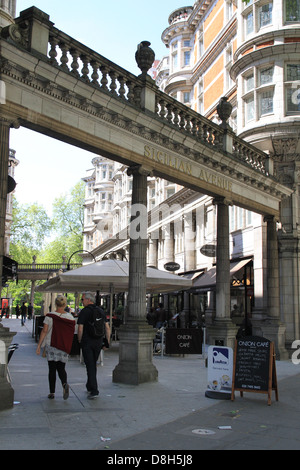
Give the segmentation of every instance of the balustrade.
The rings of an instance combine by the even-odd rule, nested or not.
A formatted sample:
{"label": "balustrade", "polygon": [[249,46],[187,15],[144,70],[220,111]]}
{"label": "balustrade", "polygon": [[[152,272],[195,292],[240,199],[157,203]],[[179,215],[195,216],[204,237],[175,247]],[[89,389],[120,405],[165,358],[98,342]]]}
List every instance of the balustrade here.
{"label": "balustrade", "polygon": [[238,159],[242,161],[246,164],[259,171],[265,175],[265,176],[269,176],[268,172],[267,174],[265,163],[267,155],[264,152],[260,151],[246,142],[234,135],[233,142],[233,155]]}
{"label": "balustrade", "polygon": [[142,85],[140,81],[137,77],[70,37],[65,34],[56,28],[52,28],[49,35],[49,61],[51,65],[55,66],[88,84],[92,85],[115,97],[136,105],[138,104],[139,89]]}
{"label": "balustrade", "polygon": [[[155,84],[151,84],[141,76],[137,77],[63,32],[54,27],[50,21],[47,25],[46,14],[33,7],[24,12],[16,22],[15,26],[18,30],[18,36],[9,28],[4,28],[1,32],[2,39],[8,39],[31,51],[32,44],[27,33],[32,30],[27,26],[34,23],[40,15],[43,24],[43,28],[39,25],[43,35],[45,29],[49,28],[47,32],[48,48],[47,52],[40,51],[42,56],[47,54],[46,60],[52,65],[67,73],[86,84],[92,86],[109,95],[139,109],[143,111],[143,99],[142,90],[148,87],[150,93],[155,93],[157,118],[169,125],[173,126],[181,132],[220,152],[224,152],[225,147],[227,151],[227,156],[231,155],[240,161],[267,176],[266,165],[267,155],[241,139],[237,138],[232,131],[214,123],[158,89]],[[232,148],[224,145],[225,133],[232,138]],[[39,50],[39,44],[34,45]]]}
{"label": "balustrade", "polygon": [[[59,30],[53,27],[49,35],[49,62],[55,66],[88,84],[94,86],[116,98],[124,100],[137,107],[141,108],[141,92],[145,84],[142,80],[72,38]],[[156,98],[156,111],[158,118],[173,126],[202,143],[221,151],[223,150],[224,129],[161,91],[154,87]],[[232,131],[233,141],[233,154],[237,159],[268,176],[265,167],[266,155],[237,137]]]}
{"label": "balustrade", "polygon": [[[66,264],[58,263],[60,264],[47,263],[41,264],[30,263],[26,264],[19,264],[18,267],[18,272],[31,271],[51,271],[56,272],[62,269],[66,269]],[[74,269],[81,267],[83,265],[81,264],[71,264],[69,268]]]}

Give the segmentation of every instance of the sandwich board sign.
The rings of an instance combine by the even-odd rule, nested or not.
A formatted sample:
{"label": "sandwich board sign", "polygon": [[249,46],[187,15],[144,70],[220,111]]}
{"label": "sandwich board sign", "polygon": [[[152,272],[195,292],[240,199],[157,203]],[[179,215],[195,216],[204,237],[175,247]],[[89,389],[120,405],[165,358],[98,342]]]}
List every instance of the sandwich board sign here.
{"label": "sandwich board sign", "polygon": [[233,365],[233,352],[232,348],[221,346],[209,346],[208,351],[208,365],[207,388],[205,396],[210,398],[225,399],[230,399],[231,394]]}
{"label": "sandwich board sign", "polygon": [[231,400],[234,400],[234,392],[239,390],[242,397],[244,392],[264,393],[268,395],[268,405],[271,405],[271,398],[272,390],[275,390],[276,398],[278,402],[278,394],[276,369],[274,343],[265,338],[256,336],[248,336],[236,340],[235,345],[233,373],[232,390]]}

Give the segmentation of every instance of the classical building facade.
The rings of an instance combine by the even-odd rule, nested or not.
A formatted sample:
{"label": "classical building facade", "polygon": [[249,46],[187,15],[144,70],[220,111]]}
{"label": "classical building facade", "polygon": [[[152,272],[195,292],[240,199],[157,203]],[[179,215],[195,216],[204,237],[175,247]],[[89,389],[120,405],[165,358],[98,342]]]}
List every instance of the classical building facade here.
{"label": "classical building facade", "polygon": [[[287,348],[299,337],[299,194],[299,131],[300,109],[298,93],[300,81],[300,2],[289,0],[259,1],[201,0],[188,7],[179,8],[169,15],[169,26],[162,32],[162,40],[166,45],[168,54],[157,64],[156,84],[164,91],[206,117],[218,123],[217,106],[222,96],[227,97],[233,107],[229,124],[238,135],[268,153],[275,161],[274,172],[283,183],[294,189],[294,194],[282,203],[281,223],[277,227],[280,257],[280,296],[281,308],[279,328]],[[207,325],[214,319],[216,207],[212,198],[158,178],[148,178],[148,264],[163,269],[167,262],[176,262],[181,266],[177,272],[187,274],[194,278],[193,292],[175,296],[165,304],[174,314],[185,308],[191,323],[205,316]],[[266,247],[267,224],[260,215],[235,206],[230,206],[230,250],[232,285],[231,290],[232,319],[238,326],[245,320],[251,323],[255,334],[268,334]],[[113,254],[128,256],[127,226],[129,221],[131,180],[123,167],[114,162],[112,185],[105,201],[112,208],[109,217],[96,211],[103,207],[96,176],[102,165],[112,165],[102,158],[93,160],[95,168],[90,176],[85,179],[91,200],[87,196],[85,247],[100,259]]]}

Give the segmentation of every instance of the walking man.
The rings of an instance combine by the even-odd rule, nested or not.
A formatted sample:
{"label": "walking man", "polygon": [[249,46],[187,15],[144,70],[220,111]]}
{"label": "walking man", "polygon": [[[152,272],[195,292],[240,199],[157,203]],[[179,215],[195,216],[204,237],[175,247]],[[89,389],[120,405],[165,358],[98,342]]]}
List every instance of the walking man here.
{"label": "walking man", "polygon": [[27,305],[26,307],[25,302],[23,302],[21,308],[21,325],[24,326],[26,320],[27,314]]}
{"label": "walking man", "polygon": [[[78,340],[82,348],[82,352],[87,372],[87,381],[86,386],[88,393],[89,391],[88,399],[95,399],[99,394],[97,379],[97,362],[103,343],[103,336],[99,337],[92,337],[89,332],[89,324],[92,323],[92,319],[94,314],[94,309],[100,308],[95,306],[95,295],[91,292],[83,292],[81,300],[84,307],[79,315],[77,324],[78,326]],[[110,331],[109,324],[105,322],[105,334],[109,344],[110,339]]]}

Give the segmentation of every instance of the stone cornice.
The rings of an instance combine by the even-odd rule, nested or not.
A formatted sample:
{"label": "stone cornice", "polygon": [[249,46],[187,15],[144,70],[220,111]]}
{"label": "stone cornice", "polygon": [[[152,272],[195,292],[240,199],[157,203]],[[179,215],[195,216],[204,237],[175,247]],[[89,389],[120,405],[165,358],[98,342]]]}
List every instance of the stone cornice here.
{"label": "stone cornice", "polygon": [[[281,55],[284,55],[300,53],[300,42],[298,43],[290,43],[276,44],[252,51],[244,55],[239,57],[232,66],[230,71],[231,79],[236,80],[238,75],[244,71],[247,67],[254,66],[257,61],[264,59],[270,59],[275,60],[276,56],[277,58]],[[299,38],[300,36],[300,30],[299,32]]]}

